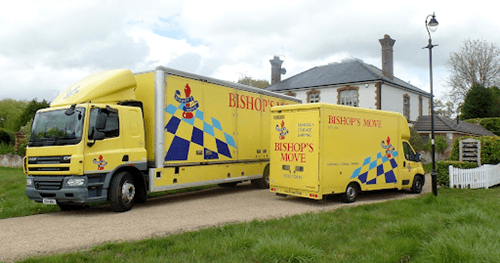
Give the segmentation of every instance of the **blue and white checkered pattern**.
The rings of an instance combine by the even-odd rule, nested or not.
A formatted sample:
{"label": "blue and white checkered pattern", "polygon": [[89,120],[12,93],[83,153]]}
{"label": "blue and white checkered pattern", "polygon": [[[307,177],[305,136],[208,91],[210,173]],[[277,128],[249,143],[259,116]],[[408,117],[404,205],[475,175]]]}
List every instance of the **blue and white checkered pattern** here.
{"label": "blue and white checkered pattern", "polygon": [[393,158],[398,156],[398,151],[393,151],[391,158],[387,158],[384,153],[378,153],[376,158],[369,157],[365,158],[362,165],[353,171],[351,178],[357,177],[363,184],[377,184],[377,178],[384,178],[386,183],[396,183],[397,181],[396,177],[393,170],[398,166],[396,160]]}
{"label": "blue and white checkered pattern", "polygon": [[194,117],[190,119],[186,119],[182,117],[184,104],[181,104],[177,107],[170,103],[164,110],[171,116],[165,127],[165,131],[175,135],[171,143],[166,154],[165,161],[184,160],[188,160],[190,147],[192,143],[202,146],[204,150],[204,159],[219,159],[219,155],[232,158],[230,147],[237,148],[234,138],[223,130],[220,121],[212,117],[205,116],[204,112],[198,109],[195,113]]}

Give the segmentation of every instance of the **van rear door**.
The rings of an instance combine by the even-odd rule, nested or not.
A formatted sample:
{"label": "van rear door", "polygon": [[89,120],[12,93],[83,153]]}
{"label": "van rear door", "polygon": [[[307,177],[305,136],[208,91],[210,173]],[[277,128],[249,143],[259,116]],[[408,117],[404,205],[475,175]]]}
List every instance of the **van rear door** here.
{"label": "van rear door", "polygon": [[271,153],[271,170],[270,174],[271,186],[281,187],[289,189],[291,195],[306,195],[302,191],[311,192],[318,192],[319,182],[319,113],[318,109],[301,109],[301,111],[292,113],[285,111],[273,114],[271,140],[273,144]]}

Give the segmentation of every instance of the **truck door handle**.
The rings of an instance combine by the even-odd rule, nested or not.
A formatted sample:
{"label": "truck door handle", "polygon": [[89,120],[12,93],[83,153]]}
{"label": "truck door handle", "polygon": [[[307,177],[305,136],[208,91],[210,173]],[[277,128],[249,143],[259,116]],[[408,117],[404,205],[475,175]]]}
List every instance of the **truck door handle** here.
{"label": "truck door handle", "polygon": [[404,167],[406,167],[406,161],[404,161],[403,166]]}

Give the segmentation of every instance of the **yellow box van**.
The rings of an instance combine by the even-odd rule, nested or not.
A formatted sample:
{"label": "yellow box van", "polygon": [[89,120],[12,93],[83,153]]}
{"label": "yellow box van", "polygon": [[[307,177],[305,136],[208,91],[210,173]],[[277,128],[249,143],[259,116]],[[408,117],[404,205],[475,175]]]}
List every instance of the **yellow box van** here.
{"label": "yellow box van", "polygon": [[318,199],[331,194],[342,194],[344,202],[354,202],[361,191],[365,191],[396,188],[401,189],[408,188],[413,192],[420,193],[425,181],[424,170],[417,155],[408,141],[410,137],[409,127],[405,118],[399,113],[320,103],[272,107],[272,112],[270,164],[270,190],[278,194]]}

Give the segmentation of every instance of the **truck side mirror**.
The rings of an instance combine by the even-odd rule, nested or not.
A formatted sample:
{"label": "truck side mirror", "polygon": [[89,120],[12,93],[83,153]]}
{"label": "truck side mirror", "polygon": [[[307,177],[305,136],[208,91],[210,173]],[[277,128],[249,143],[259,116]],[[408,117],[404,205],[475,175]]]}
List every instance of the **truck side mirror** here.
{"label": "truck side mirror", "polygon": [[91,147],[95,144],[97,140],[104,140],[105,138],[105,133],[97,130],[95,127],[92,132],[92,134],[90,138],[94,140],[91,142],[87,142],[87,144],[90,148]]}
{"label": "truck side mirror", "polygon": [[103,112],[99,112],[99,113],[96,120],[95,128],[98,130],[103,130],[106,126],[107,119],[107,115]]}
{"label": "truck side mirror", "polygon": [[421,161],[421,157],[420,153],[416,153],[415,158],[415,160],[413,161],[420,162]]}

